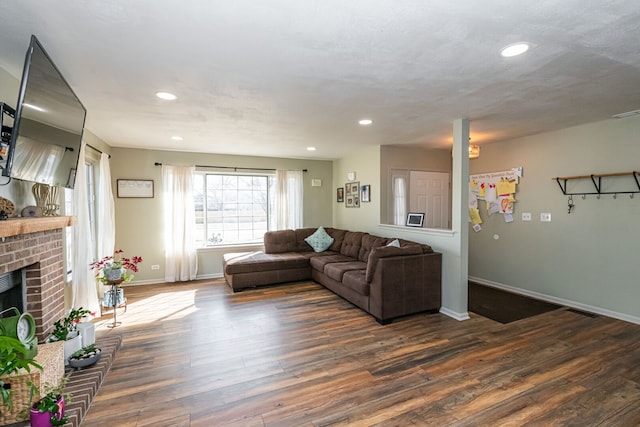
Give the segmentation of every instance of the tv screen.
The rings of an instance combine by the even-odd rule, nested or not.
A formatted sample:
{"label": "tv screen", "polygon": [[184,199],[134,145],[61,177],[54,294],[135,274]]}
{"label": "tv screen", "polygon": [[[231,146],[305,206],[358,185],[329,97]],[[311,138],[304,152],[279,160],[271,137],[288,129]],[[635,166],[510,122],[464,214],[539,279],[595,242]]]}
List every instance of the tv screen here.
{"label": "tv screen", "polygon": [[25,62],[16,109],[16,113],[5,166],[1,174],[17,179],[70,188],[74,188],[76,171],[81,144],[86,114],[86,110],[36,37],[32,35]]}

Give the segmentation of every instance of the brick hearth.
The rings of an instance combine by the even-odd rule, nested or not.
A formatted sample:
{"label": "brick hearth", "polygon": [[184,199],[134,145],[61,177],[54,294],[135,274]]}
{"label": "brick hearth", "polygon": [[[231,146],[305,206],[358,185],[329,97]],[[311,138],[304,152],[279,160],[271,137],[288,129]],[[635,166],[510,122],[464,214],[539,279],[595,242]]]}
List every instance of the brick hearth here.
{"label": "brick hearth", "polygon": [[26,268],[26,303],[27,311],[33,315],[36,321],[36,332],[39,342],[43,342],[53,329],[53,323],[64,316],[64,299],[63,228],[75,224],[75,217],[53,217],[51,218],[15,218],[0,222],[0,274]]}

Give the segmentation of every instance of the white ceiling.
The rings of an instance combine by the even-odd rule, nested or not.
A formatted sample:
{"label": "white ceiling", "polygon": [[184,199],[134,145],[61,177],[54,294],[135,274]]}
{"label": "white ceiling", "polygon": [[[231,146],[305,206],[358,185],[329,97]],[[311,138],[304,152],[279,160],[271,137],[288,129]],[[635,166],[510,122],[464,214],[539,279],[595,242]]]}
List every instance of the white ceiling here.
{"label": "white ceiling", "polygon": [[[35,34],[88,110],[86,128],[112,146],[302,158],[339,158],[367,146],[383,144],[421,144],[434,147],[450,147],[452,120],[463,117],[471,118],[472,142],[483,144],[609,118],[613,114],[640,108],[640,3],[632,0],[541,0],[529,2],[509,0],[321,0],[134,0],[5,0],[0,3],[0,66],[19,78],[31,34]],[[528,41],[533,47],[523,56],[507,59],[499,55],[500,48],[517,41]],[[172,103],[153,97],[159,90],[174,92],[179,98]],[[375,124],[362,128],[356,121],[367,116]],[[171,141],[171,135],[183,135],[183,142]],[[316,152],[305,151],[307,146],[317,146]],[[15,99],[2,100],[14,106]]]}

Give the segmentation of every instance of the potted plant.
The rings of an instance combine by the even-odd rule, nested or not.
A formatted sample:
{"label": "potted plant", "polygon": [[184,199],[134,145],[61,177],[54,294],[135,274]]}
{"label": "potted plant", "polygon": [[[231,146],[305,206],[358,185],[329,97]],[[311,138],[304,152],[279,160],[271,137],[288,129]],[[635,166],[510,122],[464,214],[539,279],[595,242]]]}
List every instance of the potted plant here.
{"label": "potted plant", "polygon": [[64,351],[65,365],[68,364],[68,359],[71,355],[73,353],[82,347],[82,337],[78,334],[77,327],[78,323],[85,317],[88,315],[95,315],[81,306],[80,308],[71,310],[67,316],[59,320],[54,323],[54,329],[51,335],[47,338],[46,342],[64,341]]}
{"label": "potted plant", "polygon": [[69,361],[69,365],[73,368],[79,369],[85,367],[90,366],[98,362],[101,356],[101,349],[97,348],[93,345],[88,345],[75,352],[70,356]]}
{"label": "potted plant", "polygon": [[90,264],[90,269],[95,271],[96,278],[105,285],[109,283],[107,282],[121,280],[125,282],[131,281],[134,277],[132,272],[138,272],[138,264],[142,262],[142,258],[138,256],[134,256],[129,258],[122,255],[124,251],[122,249],[118,249],[111,255],[103,257],[101,260],[94,262]]}
{"label": "potted plant", "polygon": [[30,422],[31,427],[39,427],[62,426],[66,424],[68,420],[68,416],[64,414],[65,404],[69,404],[71,396],[62,392],[67,381],[67,377],[63,377],[55,387],[49,384],[44,384],[44,395],[40,396],[39,400],[31,406],[29,414]]}
{"label": "potted plant", "polygon": [[[42,367],[31,358],[26,357],[27,350],[20,341],[12,337],[0,335],[0,388],[1,400],[0,413],[5,412],[5,406],[10,412],[13,408],[12,395],[12,390],[6,386],[7,376],[13,374],[17,374],[22,369],[30,373],[32,368],[42,369]],[[29,381],[27,384],[30,389],[30,396],[37,392],[37,388]],[[31,402],[28,401],[25,409],[29,408]]]}

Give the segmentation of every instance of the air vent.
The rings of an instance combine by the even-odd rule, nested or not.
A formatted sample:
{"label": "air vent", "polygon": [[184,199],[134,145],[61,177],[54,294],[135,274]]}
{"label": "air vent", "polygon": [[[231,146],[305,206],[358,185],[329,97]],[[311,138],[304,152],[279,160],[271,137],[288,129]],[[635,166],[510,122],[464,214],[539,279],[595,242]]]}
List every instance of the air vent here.
{"label": "air vent", "polygon": [[640,110],[634,110],[632,111],[631,111],[614,115],[611,117],[614,118],[619,119],[637,115],[640,115]]}

